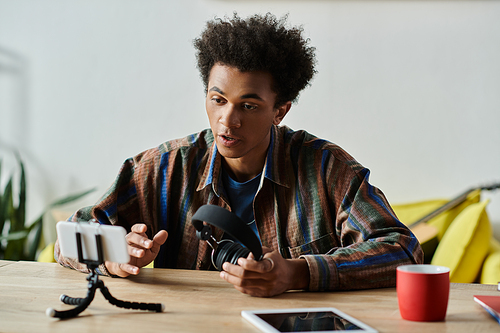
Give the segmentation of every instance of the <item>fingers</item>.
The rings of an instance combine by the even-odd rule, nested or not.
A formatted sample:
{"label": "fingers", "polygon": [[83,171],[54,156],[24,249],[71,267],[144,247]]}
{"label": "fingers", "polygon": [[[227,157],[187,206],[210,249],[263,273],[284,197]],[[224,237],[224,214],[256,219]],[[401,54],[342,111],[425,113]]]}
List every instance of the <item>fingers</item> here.
{"label": "fingers", "polygon": [[244,287],[242,286],[247,286],[255,284],[256,285],[262,284],[263,276],[256,272],[246,270],[242,267],[238,265],[234,265],[227,262],[223,264],[223,271],[220,272],[220,277],[235,286]]}
{"label": "fingers", "polygon": [[146,249],[150,249],[156,246],[158,247],[165,243],[168,236],[168,233],[164,230],[160,230],[153,238],[151,241],[146,234],[147,228],[146,224],[136,224],[132,226],[131,231],[126,237],[128,244],[137,247]]}
{"label": "fingers", "polygon": [[112,262],[106,261],[105,264],[106,268],[110,274],[115,275],[121,277],[126,277],[132,274],[133,275],[137,275],[139,272],[139,268],[130,264],[120,264]]}
{"label": "fingers", "polygon": [[131,232],[127,234],[126,239],[128,244],[134,246],[141,248],[148,249],[150,249],[153,245],[153,241],[149,239],[145,233],[147,229],[146,225],[142,224],[137,224],[132,226],[131,231]]}
{"label": "fingers", "polygon": [[[220,276],[223,279],[234,286],[234,288],[243,293],[253,296],[267,297],[275,295],[274,289],[274,285],[273,280],[268,280],[261,274],[254,272],[245,271],[239,266],[226,263],[225,262],[224,266],[227,271],[221,271]],[[238,273],[234,273],[239,270],[244,273],[241,275]]]}
{"label": "fingers", "polygon": [[269,261],[271,265],[267,270],[267,272],[269,272],[273,270],[274,269],[274,265],[275,265],[273,260],[269,257],[263,259]]}
{"label": "fingers", "polygon": [[133,275],[137,275],[139,272],[139,267],[129,264],[118,264],[118,267],[121,271],[126,273],[127,274],[126,276],[131,274]]}
{"label": "fingers", "polygon": [[[262,249],[262,254],[264,255],[273,251],[273,250],[265,246],[263,246]],[[255,257],[253,253],[251,251],[246,259],[255,260]],[[237,263],[240,265],[242,265],[239,262]]]}
{"label": "fingers", "polygon": [[152,240],[148,238],[146,232],[148,227],[144,224],[136,224],[131,227],[131,232],[126,235],[127,246],[127,250],[131,258],[129,264],[121,264],[106,262],[106,267],[110,273],[121,277],[125,277],[131,274],[136,276],[139,272],[140,268],[148,264],[155,259],[161,247],[165,242],[167,240],[168,234],[165,230],[161,230],[154,236]]}
{"label": "fingers", "polygon": [[160,230],[153,238],[154,245],[153,246],[159,245],[160,246],[164,244],[168,237],[168,233],[164,230]]}
{"label": "fingers", "polygon": [[145,253],[146,253],[144,249],[142,249],[132,246],[127,246],[127,250],[129,254],[131,257],[140,258],[144,257]]}
{"label": "fingers", "polygon": [[161,247],[165,242],[167,240],[168,234],[165,230],[160,230],[153,238],[153,245],[150,250],[154,255],[155,258]]}
{"label": "fingers", "polygon": [[238,265],[234,265],[227,262],[223,264],[223,270],[220,274],[221,278],[230,283],[239,291],[254,296],[267,297],[280,294],[287,290],[287,284],[283,276],[287,276],[287,263],[277,251],[268,251],[264,248],[265,255],[261,261],[253,260],[251,254],[246,258],[238,258]]}
{"label": "fingers", "polygon": [[273,251],[271,248],[264,246],[262,247],[262,251],[264,255]]}
{"label": "fingers", "polygon": [[[274,268],[274,261],[270,258],[265,258],[261,261],[257,261],[249,258],[240,258],[238,261],[238,265],[234,265],[227,262],[223,264],[223,270],[221,273],[222,278],[226,271],[230,276],[235,277],[238,279],[271,279],[274,277],[263,274],[270,273]],[[230,279],[234,281],[236,280]]]}
{"label": "fingers", "polygon": [[257,261],[250,258],[244,259],[246,258],[242,258],[238,259],[238,265],[245,270],[246,270],[259,273],[267,273],[272,271],[274,267],[274,261],[268,256],[263,258],[263,260]]}
{"label": "fingers", "polygon": [[147,232],[147,228],[146,224],[140,223],[139,223],[132,225],[131,230],[131,231],[139,234],[143,234],[145,235],[146,230]]}

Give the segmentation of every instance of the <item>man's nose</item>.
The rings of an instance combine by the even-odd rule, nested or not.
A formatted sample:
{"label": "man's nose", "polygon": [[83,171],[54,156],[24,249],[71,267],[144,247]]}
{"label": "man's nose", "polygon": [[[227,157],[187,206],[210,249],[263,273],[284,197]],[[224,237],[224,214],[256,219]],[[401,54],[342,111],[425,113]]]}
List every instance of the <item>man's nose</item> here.
{"label": "man's nose", "polygon": [[231,128],[237,128],[241,126],[241,122],[240,115],[238,111],[236,106],[231,104],[227,104],[225,108],[222,111],[222,113],[220,117],[219,122],[226,127]]}

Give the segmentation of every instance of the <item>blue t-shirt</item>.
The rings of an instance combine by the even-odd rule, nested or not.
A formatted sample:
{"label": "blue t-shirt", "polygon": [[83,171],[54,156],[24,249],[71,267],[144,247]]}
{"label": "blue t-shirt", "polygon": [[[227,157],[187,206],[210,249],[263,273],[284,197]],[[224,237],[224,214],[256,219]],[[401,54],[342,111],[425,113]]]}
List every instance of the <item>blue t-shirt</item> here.
{"label": "blue t-shirt", "polygon": [[260,238],[255,222],[253,210],[253,201],[259,187],[261,175],[261,173],[252,179],[241,183],[232,179],[226,171],[222,167],[222,179],[226,193],[227,194],[232,211],[244,222],[248,224],[259,238]]}

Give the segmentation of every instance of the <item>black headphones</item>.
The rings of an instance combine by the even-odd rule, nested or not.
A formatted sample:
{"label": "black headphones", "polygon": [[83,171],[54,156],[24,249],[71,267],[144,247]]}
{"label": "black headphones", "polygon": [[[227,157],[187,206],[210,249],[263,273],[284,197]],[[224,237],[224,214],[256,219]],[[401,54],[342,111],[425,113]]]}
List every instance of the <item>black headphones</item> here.
{"label": "black headphones", "polygon": [[[221,207],[214,205],[202,205],[192,217],[192,223],[196,230],[196,234],[199,239],[207,241],[212,250],[212,262],[216,269],[221,271],[223,262],[229,262],[233,264],[237,264],[237,260],[241,257],[247,257],[250,252],[253,254],[256,260],[262,260],[262,249],[260,241],[252,229],[235,214]],[[241,244],[228,239],[217,241],[212,235],[211,227],[202,223],[206,222],[209,224],[219,228],[241,243]]]}

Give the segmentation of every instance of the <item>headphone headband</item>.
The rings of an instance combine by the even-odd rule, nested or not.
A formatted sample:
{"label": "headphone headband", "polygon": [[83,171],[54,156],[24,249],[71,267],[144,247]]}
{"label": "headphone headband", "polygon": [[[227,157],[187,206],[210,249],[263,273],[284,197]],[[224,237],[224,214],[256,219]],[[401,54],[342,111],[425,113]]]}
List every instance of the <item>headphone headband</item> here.
{"label": "headphone headband", "polygon": [[203,221],[207,222],[207,223],[219,228],[226,232],[235,239],[240,242],[252,252],[257,261],[262,259],[262,249],[260,241],[252,229],[235,214],[224,208],[214,205],[202,205],[192,217],[192,223],[193,225],[199,233],[203,234]]}

